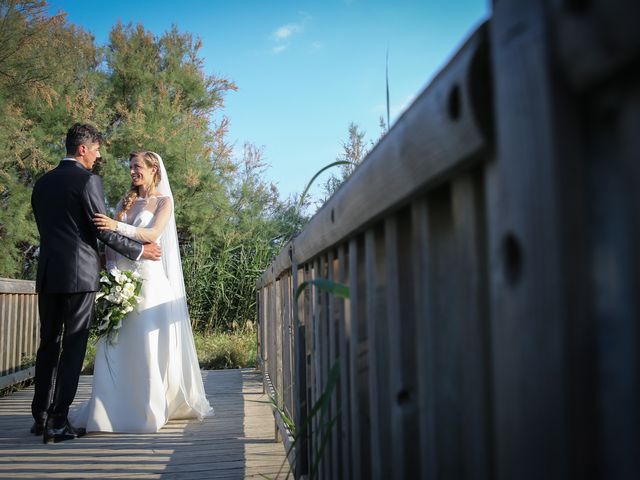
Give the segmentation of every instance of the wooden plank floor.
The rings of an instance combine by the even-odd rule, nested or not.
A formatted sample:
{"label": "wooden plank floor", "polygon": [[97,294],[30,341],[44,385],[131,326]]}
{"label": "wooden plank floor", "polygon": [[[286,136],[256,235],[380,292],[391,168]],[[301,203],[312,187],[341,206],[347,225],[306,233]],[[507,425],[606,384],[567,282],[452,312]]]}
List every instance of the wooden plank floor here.
{"label": "wooden plank floor", "polygon": [[[82,438],[57,444],[44,445],[41,438],[29,434],[31,423],[30,409],[33,387],[0,398],[0,478],[104,478],[231,479],[276,477],[285,457],[283,444],[274,442],[274,419],[267,396],[262,393],[261,373],[251,369],[204,371],[203,376],[207,394],[216,414],[202,421],[172,421],[156,434],[122,434],[92,433]],[[89,398],[92,376],[83,376],[81,380],[76,402]],[[286,464],[279,478],[285,478],[287,468]]]}

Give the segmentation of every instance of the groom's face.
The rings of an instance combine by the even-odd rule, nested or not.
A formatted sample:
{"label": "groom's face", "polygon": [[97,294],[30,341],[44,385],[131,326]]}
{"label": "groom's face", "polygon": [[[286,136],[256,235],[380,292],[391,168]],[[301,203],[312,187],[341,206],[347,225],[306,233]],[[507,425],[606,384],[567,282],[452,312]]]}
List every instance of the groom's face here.
{"label": "groom's face", "polygon": [[82,159],[81,162],[88,170],[92,169],[94,164],[97,159],[101,157],[100,152],[100,143],[92,143],[87,145],[84,144],[80,146],[80,151]]}

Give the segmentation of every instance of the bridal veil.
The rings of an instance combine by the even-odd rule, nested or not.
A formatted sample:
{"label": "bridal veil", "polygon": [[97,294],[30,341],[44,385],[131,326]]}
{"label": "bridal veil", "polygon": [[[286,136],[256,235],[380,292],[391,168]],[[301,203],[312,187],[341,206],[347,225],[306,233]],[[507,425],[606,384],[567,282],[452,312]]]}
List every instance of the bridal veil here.
{"label": "bridal veil", "polygon": [[170,353],[172,366],[179,383],[179,396],[183,397],[186,405],[179,406],[177,411],[170,413],[170,418],[190,418],[195,411],[199,418],[213,414],[213,410],[207,400],[197,357],[188,309],[175,217],[175,204],[166,169],[161,156],[156,153],[152,152],[159,160],[161,180],[157,188],[158,194],[170,197],[173,206],[171,216],[160,239],[160,244],[162,251],[162,263],[173,293],[174,297],[170,302],[170,310],[173,321],[171,325],[175,329],[174,344]]}

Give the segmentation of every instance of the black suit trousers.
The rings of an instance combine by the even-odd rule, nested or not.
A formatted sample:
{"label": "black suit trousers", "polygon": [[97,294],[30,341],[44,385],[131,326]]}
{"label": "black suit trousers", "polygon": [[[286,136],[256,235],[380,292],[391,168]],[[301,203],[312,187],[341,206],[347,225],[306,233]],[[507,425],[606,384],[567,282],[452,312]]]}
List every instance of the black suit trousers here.
{"label": "black suit trousers", "polygon": [[47,413],[55,425],[65,421],[70,406],[75,396],[85,354],[91,320],[93,315],[96,292],[56,294],[39,293],[40,341],[36,359],[36,375],[35,390],[32,405],[32,414],[37,421],[44,420]]}

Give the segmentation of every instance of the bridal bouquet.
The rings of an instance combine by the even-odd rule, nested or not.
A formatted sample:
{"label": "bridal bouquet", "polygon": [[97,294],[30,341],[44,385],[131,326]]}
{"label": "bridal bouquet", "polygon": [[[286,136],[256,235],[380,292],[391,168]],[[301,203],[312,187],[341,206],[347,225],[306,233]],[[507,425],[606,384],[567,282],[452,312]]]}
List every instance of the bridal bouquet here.
{"label": "bridal bouquet", "polygon": [[133,310],[136,305],[143,300],[139,295],[142,284],[142,279],[139,273],[134,271],[121,270],[114,268],[108,271],[102,270],[100,279],[101,289],[96,296],[96,329],[99,337],[106,336],[106,340],[112,345],[117,343],[119,331],[124,317]]}

